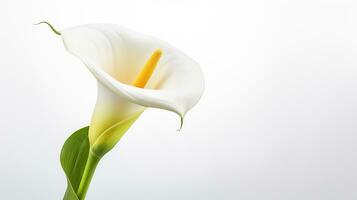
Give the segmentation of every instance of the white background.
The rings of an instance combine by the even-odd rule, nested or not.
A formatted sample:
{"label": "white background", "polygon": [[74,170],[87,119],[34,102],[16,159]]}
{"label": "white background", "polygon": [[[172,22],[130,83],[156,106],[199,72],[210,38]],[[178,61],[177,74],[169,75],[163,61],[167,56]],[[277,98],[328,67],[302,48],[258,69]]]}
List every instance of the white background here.
{"label": "white background", "polygon": [[79,128],[88,125],[96,97],[96,82],[80,61],[66,52],[59,36],[54,35],[46,26],[32,26],[37,21],[48,20],[59,29],[87,23],[105,22],[119,24],[160,38],[179,48],[202,65],[206,81],[206,91],[198,105],[188,113],[183,131],[175,132],[179,125],[179,118],[170,112],[153,109],[147,110],[122,139],[115,149],[102,160],[93,180],[87,199],[92,200],[299,200],[357,200],[357,49],[357,3],[351,0],[253,1],[189,1],[158,0],[152,1],[90,1],[86,0],[49,2],[45,0],[21,1],[2,0],[0,4],[0,92],[0,200],[44,200],[61,199],[66,187],[65,177],[59,162],[59,153],[63,143],[70,133]]}

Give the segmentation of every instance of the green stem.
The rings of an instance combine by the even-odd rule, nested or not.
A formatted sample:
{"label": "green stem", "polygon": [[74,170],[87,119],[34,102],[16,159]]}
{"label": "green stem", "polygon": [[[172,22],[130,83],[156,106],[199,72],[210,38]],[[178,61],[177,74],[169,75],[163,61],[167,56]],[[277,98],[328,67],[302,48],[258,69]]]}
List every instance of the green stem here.
{"label": "green stem", "polygon": [[91,181],[94,174],[96,168],[100,160],[100,157],[99,157],[90,151],[88,157],[88,158],[83,175],[77,192],[77,197],[78,195],[79,200],[84,200],[89,187]]}

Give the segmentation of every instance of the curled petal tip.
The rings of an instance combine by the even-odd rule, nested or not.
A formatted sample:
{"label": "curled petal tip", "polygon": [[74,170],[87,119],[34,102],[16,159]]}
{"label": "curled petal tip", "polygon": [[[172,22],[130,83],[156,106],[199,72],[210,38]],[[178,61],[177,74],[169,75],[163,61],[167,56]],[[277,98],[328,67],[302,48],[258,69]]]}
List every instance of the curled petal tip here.
{"label": "curled petal tip", "polygon": [[182,117],[180,117],[180,126],[178,130],[177,128],[177,130],[179,133],[182,129],[184,121],[184,118]]}
{"label": "curled petal tip", "polygon": [[54,28],[51,24],[45,21],[42,21],[33,25],[46,24],[47,24],[55,34],[60,35],[62,34]]}

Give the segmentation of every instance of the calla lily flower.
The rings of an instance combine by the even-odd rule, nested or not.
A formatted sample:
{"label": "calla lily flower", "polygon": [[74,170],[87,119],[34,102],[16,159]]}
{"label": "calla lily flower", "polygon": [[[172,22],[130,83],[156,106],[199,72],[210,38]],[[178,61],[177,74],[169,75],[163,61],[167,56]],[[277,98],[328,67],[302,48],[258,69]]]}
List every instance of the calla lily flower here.
{"label": "calla lily flower", "polygon": [[99,154],[103,154],[110,150],[135,120],[146,108],[150,107],[163,109],[177,113],[183,119],[185,115],[199,100],[204,90],[204,80],[202,72],[199,66],[196,62],[179,50],[160,40],[149,36],[140,34],[120,26],[109,24],[95,24],[91,25],[84,25],[66,29],[60,32],[66,49],[70,53],[81,60],[98,81],[98,95],[89,130],[89,139],[91,147]]}
{"label": "calla lily flower", "polygon": [[95,170],[101,158],[116,145],[120,139],[146,108],[151,107],[172,111],[180,116],[182,125],[185,114],[199,101],[204,89],[204,77],[198,64],[179,50],[162,41],[149,36],[143,35],[117,25],[105,24],[84,25],[58,31],[46,22],[39,22],[48,24],[55,33],[61,36],[67,51],[82,61],[97,80],[98,97],[89,128],[85,127],[75,132],[66,140],[61,152],[61,164],[66,174],[68,185],[63,200],[84,200]]}

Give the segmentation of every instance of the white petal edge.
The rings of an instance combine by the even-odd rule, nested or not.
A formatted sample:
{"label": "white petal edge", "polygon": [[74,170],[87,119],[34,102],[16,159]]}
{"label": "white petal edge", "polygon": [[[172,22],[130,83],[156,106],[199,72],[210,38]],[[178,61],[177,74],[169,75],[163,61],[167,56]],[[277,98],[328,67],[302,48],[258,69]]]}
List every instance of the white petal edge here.
{"label": "white petal edge", "polygon": [[[204,80],[202,72],[198,64],[190,58],[177,49],[159,40],[149,36],[143,35],[116,25],[106,24],[97,24],[93,25],[85,25],[68,29],[61,32],[65,46],[68,52],[72,54],[81,60],[98,81],[108,88],[117,95],[133,103],[146,107],[153,107],[168,110],[177,113],[181,118],[196,104],[203,94],[204,86]],[[144,89],[125,84],[117,80],[110,74],[105,71],[102,66],[97,66],[101,63],[94,58],[92,53],[89,57],[87,53],[82,54],[82,52],[88,51],[86,44],[82,47],[78,44],[78,40],[82,40],[82,44],[86,42],[86,34],[90,31],[103,31],[109,30],[114,30],[118,35],[122,34],[124,44],[126,39],[132,41],[138,38],[145,41],[149,40],[149,44],[163,49],[165,54],[167,51],[170,58],[171,59],[164,61],[166,66],[170,72],[160,89]],[[100,42],[94,41],[91,37],[87,43],[96,43],[96,45],[101,45]],[[116,45],[110,38],[106,38],[110,45]],[[133,50],[140,48],[140,44],[139,47],[135,46]],[[77,34],[70,34],[73,32]],[[141,49],[136,50],[141,51]]]}

